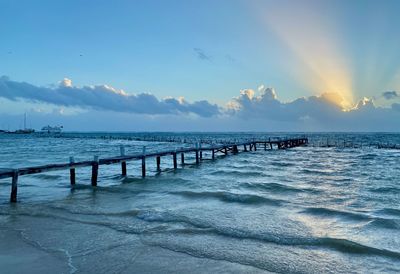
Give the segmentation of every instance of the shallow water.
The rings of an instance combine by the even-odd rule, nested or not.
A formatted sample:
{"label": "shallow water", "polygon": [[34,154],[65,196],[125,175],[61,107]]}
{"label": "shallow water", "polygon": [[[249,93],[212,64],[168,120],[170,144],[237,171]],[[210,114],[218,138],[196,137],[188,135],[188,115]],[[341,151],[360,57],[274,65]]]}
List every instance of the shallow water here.
{"label": "shallow water", "polygon": [[[121,178],[119,165],[100,166],[98,188],[90,187],[90,168],[77,169],[77,186],[70,189],[68,170],[20,177],[18,198],[20,203],[8,205],[10,180],[0,180],[0,265],[7,273],[52,271],[63,273],[83,272],[114,273],[151,272],[206,273],[223,272],[334,273],[363,273],[400,272],[400,160],[400,150],[378,149],[365,145],[361,148],[324,148],[313,146],[282,150],[259,150],[221,158],[214,161],[205,160],[199,166],[188,165],[173,171],[171,157],[163,157],[162,162],[163,173],[156,174],[155,159],[148,160],[149,177],[140,179],[140,162],[128,162],[128,177]],[[66,162],[71,154],[78,160],[90,159],[94,154],[101,157],[119,155],[119,145],[124,144],[128,153],[140,152],[143,145],[147,145],[147,150],[180,147],[180,143],[153,143],[128,140],[87,138],[83,133],[81,138],[57,138],[0,136],[0,167],[16,167],[55,162]],[[308,134],[312,144],[317,144],[328,138],[357,140],[366,144],[374,141],[399,143],[400,134]],[[241,134],[182,134],[191,138],[241,138]],[[245,138],[267,138],[278,134],[257,133]],[[185,161],[194,162],[193,156]]]}

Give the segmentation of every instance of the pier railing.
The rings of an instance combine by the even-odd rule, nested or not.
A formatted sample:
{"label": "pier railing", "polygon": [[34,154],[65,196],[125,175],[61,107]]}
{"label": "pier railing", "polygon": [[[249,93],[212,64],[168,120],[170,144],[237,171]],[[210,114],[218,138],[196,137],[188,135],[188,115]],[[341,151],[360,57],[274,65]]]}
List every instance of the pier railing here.
{"label": "pier railing", "polygon": [[203,152],[211,152],[211,160],[213,160],[219,155],[237,154],[242,151],[256,151],[258,147],[265,150],[274,148],[281,149],[285,149],[304,145],[308,144],[308,140],[305,136],[300,138],[255,140],[240,142],[234,142],[223,144],[203,146],[198,142],[194,147],[177,149],[148,153],[144,146],[142,153],[127,155],[123,146],[120,147],[120,155],[115,157],[101,158],[94,156],[93,160],[76,162],[72,156],[67,163],[52,164],[14,169],[0,169],[0,179],[11,178],[11,189],[10,202],[17,202],[18,181],[19,177],[25,175],[70,169],[70,183],[72,187],[76,182],[75,168],[92,167],[91,182],[91,186],[97,186],[99,166],[120,163],[122,176],[127,176],[127,168],[126,164],[128,161],[141,160],[141,174],[143,178],[146,177],[146,159],[151,158],[156,158],[157,171],[161,172],[161,156],[172,156],[174,170],[178,168],[178,155],[180,155],[181,165],[185,165],[185,154],[190,153],[195,153],[195,164],[199,164],[203,159]]}

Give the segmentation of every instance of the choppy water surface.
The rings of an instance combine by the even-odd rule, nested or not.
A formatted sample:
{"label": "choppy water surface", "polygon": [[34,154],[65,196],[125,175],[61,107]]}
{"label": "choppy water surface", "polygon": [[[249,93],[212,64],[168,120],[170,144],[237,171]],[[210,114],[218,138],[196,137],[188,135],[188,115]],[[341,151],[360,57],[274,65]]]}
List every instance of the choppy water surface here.
{"label": "choppy water surface", "polygon": [[[0,267],[8,273],[33,272],[76,273],[83,272],[109,273],[158,272],[202,273],[239,272],[253,273],[264,272],[293,273],[363,273],[400,272],[400,150],[377,149],[366,145],[361,148],[325,148],[309,146],[287,150],[259,150],[202,162],[200,166],[188,165],[173,172],[171,157],[164,157],[162,161],[163,174],[155,174],[155,158],[148,161],[149,177],[140,179],[140,162],[128,162],[128,178],[120,178],[120,165],[100,166],[98,188],[90,188],[90,169],[78,169],[76,189],[69,189],[69,170],[19,177],[19,204],[8,205],[10,180],[0,180]],[[119,144],[124,144],[128,153],[139,152],[145,144],[148,150],[181,147],[179,143],[154,143],[115,139],[19,137],[2,135],[0,139],[0,167],[15,167],[67,161],[69,156],[74,155],[77,160],[90,159],[93,155],[110,156],[119,154]],[[316,143],[327,138],[350,138],[368,142],[379,139],[384,142],[399,143],[400,136],[384,134],[327,135],[309,134],[310,139]],[[267,138],[270,134],[255,134],[256,139]],[[215,140],[222,136],[216,134],[208,134]],[[240,133],[227,137],[240,138]],[[194,162],[194,158],[187,158],[186,162]]]}

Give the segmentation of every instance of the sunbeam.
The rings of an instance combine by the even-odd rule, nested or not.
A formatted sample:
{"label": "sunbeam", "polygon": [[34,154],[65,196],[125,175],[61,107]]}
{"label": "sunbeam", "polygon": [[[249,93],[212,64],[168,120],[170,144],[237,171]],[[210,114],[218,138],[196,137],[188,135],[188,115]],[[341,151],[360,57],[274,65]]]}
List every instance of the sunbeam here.
{"label": "sunbeam", "polygon": [[266,8],[261,10],[261,15],[267,27],[271,29],[294,54],[300,61],[302,65],[295,69],[299,77],[299,81],[314,94],[329,93],[338,93],[343,100],[333,102],[346,109],[350,108],[354,103],[354,99],[352,89],[352,75],[350,66],[341,48],[341,43],[340,38],[335,29],[322,15],[323,10],[316,5],[304,5],[304,3],[291,2],[286,5],[263,6]]}

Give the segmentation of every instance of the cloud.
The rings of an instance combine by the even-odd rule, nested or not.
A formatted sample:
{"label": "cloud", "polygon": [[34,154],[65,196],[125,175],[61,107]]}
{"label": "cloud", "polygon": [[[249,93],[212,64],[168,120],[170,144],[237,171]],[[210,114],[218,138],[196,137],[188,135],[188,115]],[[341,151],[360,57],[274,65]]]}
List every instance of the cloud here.
{"label": "cloud", "polygon": [[193,48],[194,52],[195,52],[197,57],[201,60],[207,61],[211,61],[212,59],[212,57],[204,52],[205,51],[199,48]]}
{"label": "cloud", "polygon": [[[344,110],[341,104],[342,98],[338,93],[325,93],[321,95],[297,98],[291,101],[282,101],[274,88],[261,86],[257,89],[244,89],[224,107],[212,104],[205,100],[189,103],[183,97],[158,99],[153,95],[146,93],[133,95],[106,85],[76,87],[70,79],[64,79],[55,87],[39,87],[28,83],[12,81],[6,77],[0,77],[0,124],[19,125],[21,118],[20,112],[13,112],[12,109],[21,109],[21,105],[33,109],[28,114],[35,128],[48,124],[64,124],[68,130],[105,130],[194,131],[400,131],[400,104],[394,103],[389,107],[379,107],[375,105],[373,99],[363,98],[351,107]],[[52,113],[44,103],[56,108]]]}
{"label": "cloud", "polygon": [[317,119],[323,119],[338,113],[342,112],[340,107],[331,102],[336,99],[337,94],[324,94],[320,96],[313,96],[306,98],[299,98],[293,101],[287,103],[279,101],[276,92],[273,88],[268,88],[261,86],[257,93],[251,89],[242,90],[239,96],[234,98],[233,99],[228,106],[235,114],[245,119],[258,118],[263,118],[272,120],[287,121],[295,121],[304,119],[304,117],[314,117]]}
{"label": "cloud", "polygon": [[134,95],[130,95],[125,92],[106,85],[101,85],[77,87],[73,85],[71,79],[64,78],[56,88],[39,87],[28,83],[13,81],[4,76],[0,78],[0,97],[15,101],[22,99],[34,102],[54,104],[59,106],[87,108],[98,110],[144,114],[195,114],[199,116],[206,117],[217,115],[220,113],[219,107],[204,100],[192,103],[187,102],[182,98],[177,99],[173,98],[168,98],[160,100],[153,95],[148,93],[142,93]]}
{"label": "cloud", "polygon": [[363,98],[349,110],[344,110],[340,104],[342,97],[336,93],[327,93],[316,96],[298,98],[292,101],[286,102],[280,101],[274,89],[261,86],[257,92],[251,89],[246,89],[241,91],[239,96],[232,99],[227,106],[230,115],[240,118],[245,121],[252,121],[257,120],[261,126],[263,122],[268,127],[271,122],[280,122],[284,128],[289,131],[300,128],[304,130],[343,131],[365,131],[374,130],[391,131],[400,129],[400,123],[398,126],[396,121],[400,118],[400,104],[393,104],[391,108],[376,107],[372,99],[367,98]]}
{"label": "cloud", "polygon": [[400,97],[400,96],[397,91],[387,91],[382,93],[382,98],[383,96],[386,100],[390,100]]}

